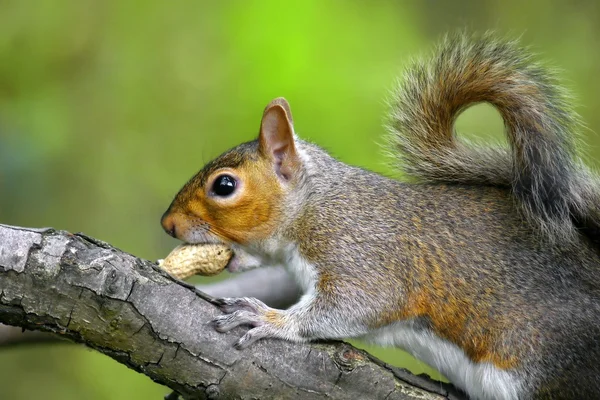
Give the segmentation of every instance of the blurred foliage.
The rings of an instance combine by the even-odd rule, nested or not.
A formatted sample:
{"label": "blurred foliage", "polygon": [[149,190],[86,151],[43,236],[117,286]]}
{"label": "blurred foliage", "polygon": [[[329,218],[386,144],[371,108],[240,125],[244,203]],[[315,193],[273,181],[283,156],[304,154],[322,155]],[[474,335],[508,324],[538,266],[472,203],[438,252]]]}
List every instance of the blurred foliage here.
{"label": "blurred foliage", "polygon": [[[589,162],[593,164],[598,153],[599,103],[600,81],[595,78],[600,67],[600,17],[598,1],[517,1],[491,2],[468,0],[449,2],[426,0],[420,2],[315,0],[284,2],[272,0],[257,1],[43,0],[0,0],[0,222],[10,224],[83,231],[147,259],[162,258],[176,243],[160,230],[159,218],[180,186],[205,162],[231,146],[255,137],[263,107],[274,97],[286,95],[292,106],[299,135],[316,142],[344,161],[391,174],[380,154],[383,131],[380,124],[386,109],[384,101],[396,75],[411,58],[428,50],[442,33],[459,29],[490,30],[519,37],[555,66],[573,93],[587,127],[582,133]],[[107,399],[160,398],[167,389],[103,356],[74,345],[7,348],[0,353],[0,397],[14,399]],[[501,136],[502,123],[494,109],[478,106],[467,111],[458,121],[459,129],[486,139]],[[375,353],[389,362],[421,372],[427,368],[396,350],[375,349]]]}

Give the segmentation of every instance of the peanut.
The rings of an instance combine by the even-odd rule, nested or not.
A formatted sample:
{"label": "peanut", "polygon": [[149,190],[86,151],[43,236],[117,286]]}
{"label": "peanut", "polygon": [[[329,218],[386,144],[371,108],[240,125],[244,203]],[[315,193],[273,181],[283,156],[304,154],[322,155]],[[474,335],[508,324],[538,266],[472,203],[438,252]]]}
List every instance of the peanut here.
{"label": "peanut", "polygon": [[178,246],[163,260],[159,260],[159,266],[170,274],[179,279],[184,279],[197,274],[205,276],[210,276],[215,275],[223,271],[233,254],[230,248],[222,244],[184,244]]}

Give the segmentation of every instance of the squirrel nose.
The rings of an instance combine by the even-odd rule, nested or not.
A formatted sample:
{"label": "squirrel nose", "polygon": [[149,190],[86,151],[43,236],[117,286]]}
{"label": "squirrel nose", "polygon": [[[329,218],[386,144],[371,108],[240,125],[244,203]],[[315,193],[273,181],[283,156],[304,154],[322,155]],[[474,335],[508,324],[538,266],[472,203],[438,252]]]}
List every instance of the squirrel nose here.
{"label": "squirrel nose", "polygon": [[176,226],[175,221],[171,214],[167,211],[163,215],[161,219],[161,224],[166,233],[173,237],[173,238],[177,238],[176,233]]}

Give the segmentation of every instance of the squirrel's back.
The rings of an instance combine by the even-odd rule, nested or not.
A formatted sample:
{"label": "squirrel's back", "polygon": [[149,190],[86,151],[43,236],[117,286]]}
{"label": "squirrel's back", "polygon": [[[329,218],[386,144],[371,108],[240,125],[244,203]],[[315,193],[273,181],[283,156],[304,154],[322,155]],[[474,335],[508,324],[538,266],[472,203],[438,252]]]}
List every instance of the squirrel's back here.
{"label": "squirrel's back", "polygon": [[[392,141],[399,154],[398,160],[403,171],[421,181],[500,186],[510,188],[517,200],[523,215],[537,228],[553,241],[571,240],[581,229],[597,241],[600,222],[598,207],[600,196],[596,177],[591,175],[575,153],[573,136],[579,124],[568,97],[549,70],[534,62],[530,54],[514,42],[498,41],[487,35],[474,37],[459,34],[445,38],[431,59],[416,62],[407,69],[395,92],[388,124]],[[480,102],[486,102],[496,106],[504,121],[510,148],[477,146],[456,138],[454,123],[459,114],[469,106]]]}
{"label": "squirrel's back", "polygon": [[[598,248],[583,234],[566,243],[541,242],[533,227],[524,224],[511,197],[509,188],[477,185],[428,183],[412,184],[400,182],[337,161],[315,146],[298,141],[299,148],[311,159],[308,168],[311,195],[319,201],[309,201],[288,235],[297,239],[302,254],[319,268],[317,290],[324,296],[343,296],[344,306],[370,316],[369,325],[377,334],[375,343],[386,343],[392,333],[388,328],[398,321],[409,321],[417,330],[422,329],[454,344],[473,362],[492,365],[509,372],[517,370],[525,392],[536,393],[537,398],[559,398],[570,399],[591,398],[599,392],[600,384],[590,377],[600,374],[600,364],[591,361],[600,357],[598,342],[600,310],[600,256]],[[440,370],[453,382],[463,388],[470,388],[465,365],[453,366],[450,356],[434,346],[429,359],[424,348],[413,349],[414,343],[402,345]],[[513,398],[508,395],[504,397],[478,397],[469,391],[473,398]],[[577,380],[582,375],[587,381]]]}

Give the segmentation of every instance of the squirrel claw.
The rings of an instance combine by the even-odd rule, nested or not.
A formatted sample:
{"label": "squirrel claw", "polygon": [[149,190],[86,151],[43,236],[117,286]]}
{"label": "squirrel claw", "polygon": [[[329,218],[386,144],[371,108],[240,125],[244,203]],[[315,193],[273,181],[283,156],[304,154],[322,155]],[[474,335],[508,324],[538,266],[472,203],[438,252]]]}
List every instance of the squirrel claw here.
{"label": "squirrel claw", "polygon": [[220,308],[219,309],[225,313],[231,313],[238,310],[247,310],[256,313],[260,313],[261,310],[265,310],[270,308],[256,298],[244,297],[242,298],[220,298],[215,300],[213,304]]}
{"label": "squirrel claw", "polygon": [[232,329],[238,326],[243,325],[258,326],[262,324],[262,322],[259,315],[253,313],[245,310],[237,310],[235,312],[217,317],[212,322],[218,332],[227,332]]}
{"label": "squirrel claw", "polygon": [[258,340],[264,338],[270,337],[267,331],[267,326],[261,326],[250,330],[235,343],[234,347],[239,350],[243,350]]}
{"label": "squirrel claw", "polygon": [[218,332],[226,332],[236,327],[243,325],[248,325],[252,327],[245,335],[236,342],[234,346],[238,349],[243,349],[260,339],[268,337],[275,337],[272,324],[271,326],[267,316],[269,312],[275,311],[266,305],[258,299],[245,297],[247,298],[223,298],[217,299],[214,303],[226,314],[217,317],[211,322]]}

